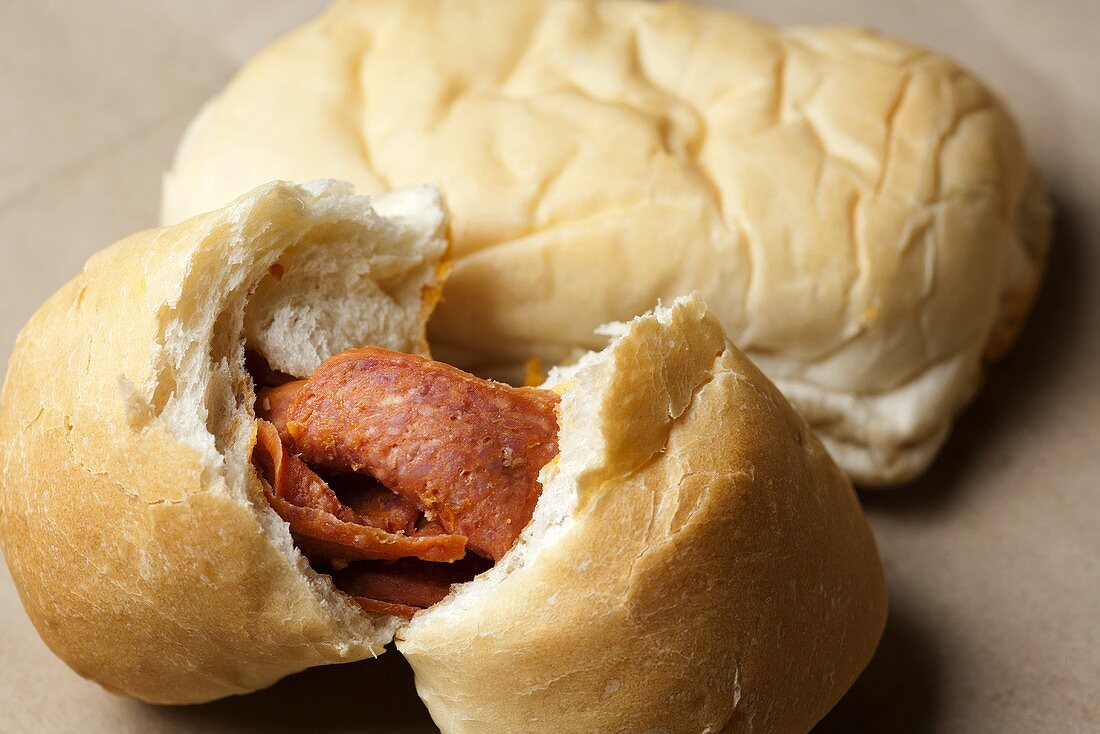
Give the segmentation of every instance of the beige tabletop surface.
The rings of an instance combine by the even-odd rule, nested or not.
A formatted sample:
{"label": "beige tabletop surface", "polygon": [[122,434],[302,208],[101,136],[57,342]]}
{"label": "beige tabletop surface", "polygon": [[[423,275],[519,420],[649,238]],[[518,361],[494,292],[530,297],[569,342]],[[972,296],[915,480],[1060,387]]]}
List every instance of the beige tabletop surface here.
{"label": "beige tabletop surface", "polygon": [[[900,0],[752,0],[725,4],[777,23],[855,22],[915,41],[959,59],[997,90],[1016,112],[1057,205],[1057,227],[1049,274],[1033,317],[1017,348],[991,374],[987,386],[960,421],[940,458],[924,478],[905,488],[861,496],[878,538],[891,590],[891,615],[879,652],[864,675],[815,732],[1100,732],[1100,59],[1100,3],[1095,0]],[[318,11],[324,0],[0,0],[0,366],[6,363],[17,329],[44,299],[73,274],[90,254],[133,231],[156,224],[161,175],[190,116],[261,46]],[[45,648],[26,619],[5,568],[0,574],[0,732],[224,732],[293,731],[434,732],[413,690],[411,672],[396,653],[375,661],[308,671],[257,694],[199,706],[163,709],[115,697],[73,674]]]}

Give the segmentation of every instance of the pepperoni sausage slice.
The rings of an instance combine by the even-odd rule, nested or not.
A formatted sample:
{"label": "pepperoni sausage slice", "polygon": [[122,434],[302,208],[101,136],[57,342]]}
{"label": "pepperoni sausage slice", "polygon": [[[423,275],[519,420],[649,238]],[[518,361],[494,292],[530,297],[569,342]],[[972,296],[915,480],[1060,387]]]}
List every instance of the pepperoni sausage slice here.
{"label": "pepperoni sausage slice", "polygon": [[329,484],[340,500],[354,512],[364,524],[384,529],[389,532],[417,535],[423,516],[419,508],[402,497],[391,492],[371,477],[358,474],[348,474],[331,477]]}
{"label": "pepperoni sausage slice", "polygon": [[421,509],[429,521],[436,521],[449,533],[465,536],[471,549],[484,557],[499,561],[530,519],[541,489],[537,479],[540,469],[557,454],[557,394],[534,388],[515,388],[477,378],[448,365],[406,354],[369,347],[346,351],[325,361],[307,381],[288,384],[265,393],[287,445],[312,467],[327,472],[367,472],[388,488]]}
{"label": "pepperoni sausage slice", "polygon": [[465,556],[465,538],[451,534],[431,535],[412,537],[365,525],[351,508],[343,505],[329,486],[297,457],[286,451],[274,425],[260,419],[257,423],[257,444],[252,456],[265,480],[265,492],[272,507],[288,523],[301,549],[312,558],[363,560],[373,559],[392,560],[410,556],[430,561],[450,562]]}
{"label": "pepperoni sausage slice", "polygon": [[353,597],[353,600],[366,612],[376,613],[393,616],[398,616],[407,619],[411,619],[416,612],[421,611],[418,607],[402,604],[382,601],[366,597]]}
{"label": "pepperoni sausage slice", "polygon": [[287,413],[294,398],[302,387],[306,384],[306,380],[295,380],[276,387],[264,387],[257,392],[255,410],[257,416],[273,424],[277,429],[280,436],[285,440],[287,439],[286,428]]}
{"label": "pepperoni sausage slice", "polygon": [[[471,555],[460,561],[450,564],[429,563],[410,558],[390,563],[372,563],[354,564],[333,574],[337,587],[355,598],[364,609],[402,616],[408,618],[421,609],[432,606],[447,596],[453,584],[467,581],[492,566],[490,561]],[[387,605],[392,608],[387,611],[376,605]]]}

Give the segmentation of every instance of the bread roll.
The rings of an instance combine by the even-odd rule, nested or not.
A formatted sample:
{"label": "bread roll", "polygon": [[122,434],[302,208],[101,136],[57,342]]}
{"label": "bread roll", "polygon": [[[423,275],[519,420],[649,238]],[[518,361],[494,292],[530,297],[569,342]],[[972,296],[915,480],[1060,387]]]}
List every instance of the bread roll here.
{"label": "bread roll", "polygon": [[268,503],[249,458],[256,436],[254,387],[244,365],[246,347],[289,375],[305,376],[350,341],[422,353],[424,322],[438,288],[446,220],[432,189],[401,191],[368,203],[334,182],[302,188],[278,183],[264,186],[220,210],[170,228],[134,235],[91,259],[81,274],[50,299],[20,333],[0,403],[0,538],[27,612],[50,647],[78,672],[117,692],[160,703],[187,703],[255,690],[297,669],[378,655],[393,637],[415,669],[418,689],[443,732],[740,731],[805,731],[835,703],[871,658],[887,612],[883,576],[873,541],[849,482],[777,390],[731,345],[697,296],[607,329],[611,345],[551,374],[545,387],[560,394],[558,454],[538,475],[542,491],[529,524],[498,564],[409,621],[362,611],[307,562]]}
{"label": "bread roll", "polygon": [[439,182],[454,216],[455,271],[431,329],[433,345],[452,362],[484,373],[514,374],[533,353],[554,364],[605,344],[593,327],[641,313],[659,299],[699,290],[732,338],[802,411],[839,464],[857,481],[876,486],[909,480],[927,466],[948,433],[952,418],[978,387],[985,362],[1003,352],[1017,332],[1035,293],[1049,239],[1048,208],[1013,120],[999,100],[959,66],[928,51],[865,31],[835,27],[780,30],[725,12],[680,3],[477,0],[356,0],[336,4],[317,20],[271,46],[246,66],[193,123],[164,182],[163,217],[167,223],[220,205],[251,186],[276,178],[340,177],[371,193],[425,180]]}

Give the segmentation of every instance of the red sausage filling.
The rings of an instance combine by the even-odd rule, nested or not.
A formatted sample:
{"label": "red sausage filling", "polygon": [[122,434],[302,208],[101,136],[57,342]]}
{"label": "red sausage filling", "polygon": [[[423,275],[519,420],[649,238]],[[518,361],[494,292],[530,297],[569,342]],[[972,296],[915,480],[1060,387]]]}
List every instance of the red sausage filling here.
{"label": "red sausage filling", "polygon": [[513,387],[481,379],[444,364],[416,356],[369,347],[346,351],[327,360],[306,380],[288,380],[251,354],[247,365],[259,384],[257,442],[253,457],[272,507],[288,523],[297,543],[318,570],[332,572],[337,586],[354,597],[364,609],[408,617],[444,598],[453,583],[471,579],[503,556],[529,521],[541,490],[537,474],[557,453],[557,394],[539,389]]}

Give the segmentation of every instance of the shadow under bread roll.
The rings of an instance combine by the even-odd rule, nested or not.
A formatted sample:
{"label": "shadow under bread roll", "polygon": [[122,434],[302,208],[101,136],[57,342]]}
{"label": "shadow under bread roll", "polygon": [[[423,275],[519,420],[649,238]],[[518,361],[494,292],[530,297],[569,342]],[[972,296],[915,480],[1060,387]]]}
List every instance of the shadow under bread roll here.
{"label": "shadow under bread roll", "polygon": [[51,649],[79,673],[121,693],[160,703],[189,703],[255,690],[299,669],[375,656],[393,639],[416,671],[417,689],[444,732],[739,731],[806,731],[838,700],[870,658],[884,625],[885,591],[878,554],[849,482],[775,388],[730,344],[700,298],[687,297],[610,330],[611,343],[532,389],[491,383],[427,358],[423,327],[445,271],[446,217],[433,190],[416,188],[369,201],[332,182],[303,187],[275,182],[182,225],[136,235],[99,254],[34,316],[18,337],[0,405],[0,524],[5,554],[28,614]]}

